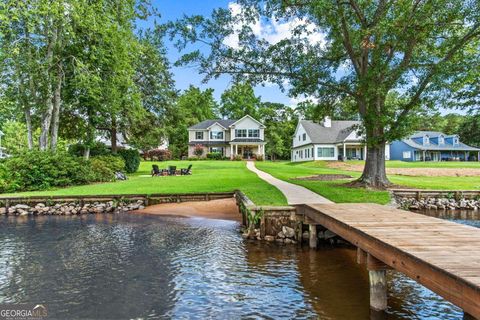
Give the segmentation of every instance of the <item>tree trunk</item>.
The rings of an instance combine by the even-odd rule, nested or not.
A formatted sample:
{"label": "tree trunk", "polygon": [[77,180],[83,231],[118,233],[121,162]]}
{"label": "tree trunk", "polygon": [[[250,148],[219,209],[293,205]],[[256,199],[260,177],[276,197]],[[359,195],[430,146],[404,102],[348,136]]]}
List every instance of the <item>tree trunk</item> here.
{"label": "tree trunk", "polygon": [[369,146],[367,149],[367,156],[364,169],[362,175],[354,184],[360,184],[369,187],[381,189],[385,189],[391,185],[391,183],[388,179],[386,174],[385,163],[385,143],[382,143],[376,146]]}
{"label": "tree trunk", "polygon": [[54,47],[56,43],[57,39],[57,29],[55,28],[50,39],[47,31],[46,37],[50,40],[47,47],[46,59],[47,63],[45,67],[45,80],[47,83],[47,89],[45,95],[45,106],[46,108],[43,113],[41,121],[41,132],[39,140],[39,149],[43,151],[47,150],[48,146],[48,139],[50,131],[51,121],[53,109],[52,84],[51,73],[51,69],[53,62]]}
{"label": "tree trunk", "polygon": [[90,154],[90,147],[86,146],[88,147],[85,147],[83,156],[84,160],[89,160]]}
{"label": "tree trunk", "polygon": [[53,110],[53,118],[51,134],[51,150],[56,151],[58,139],[59,120],[60,116],[61,107],[62,99],[61,101],[62,78],[62,69],[61,64],[62,63],[58,62],[57,69],[57,85],[55,89],[54,95]]}
{"label": "tree trunk", "polygon": [[31,112],[30,108],[25,108],[24,112],[25,114],[25,119],[27,130],[28,149],[31,150],[33,149],[33,133],[31,117]]}
{"label": "tree trunk", "polygon": [[116,123],[115,119],[112,119],[112,127],[110,132],[111,134],[111,150],[112,154],[117,154],[117,132]]}

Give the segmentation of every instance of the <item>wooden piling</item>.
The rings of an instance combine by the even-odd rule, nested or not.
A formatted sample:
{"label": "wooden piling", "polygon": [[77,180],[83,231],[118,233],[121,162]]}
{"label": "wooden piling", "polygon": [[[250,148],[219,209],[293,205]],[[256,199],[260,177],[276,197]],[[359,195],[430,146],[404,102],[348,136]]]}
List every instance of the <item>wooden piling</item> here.
{"label": "wooden piling", "polygon": [[370,295],[370,308],[376,311],[382,311],[386,310],[388,305],[387,300],[387,287],[386,272],[387,266],[382,262],[371,255],[367,253],[367,268],[369,271]]}
{"label": "wooden piling", "polygon": [[309,224],[309,244],[310,248],[317,248],[317,232],[316,225],[313,224]]}

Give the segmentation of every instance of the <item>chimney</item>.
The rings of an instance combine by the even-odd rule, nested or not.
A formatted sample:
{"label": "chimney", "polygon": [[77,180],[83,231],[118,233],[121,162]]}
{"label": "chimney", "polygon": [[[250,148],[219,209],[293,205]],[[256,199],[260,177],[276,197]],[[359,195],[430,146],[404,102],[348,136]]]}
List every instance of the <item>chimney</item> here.
{"label": "chimney", "polygon": [[324,119],[323,124],[324,127],[329,128],[331,127],[331,118],[328,116],[327,115]]}

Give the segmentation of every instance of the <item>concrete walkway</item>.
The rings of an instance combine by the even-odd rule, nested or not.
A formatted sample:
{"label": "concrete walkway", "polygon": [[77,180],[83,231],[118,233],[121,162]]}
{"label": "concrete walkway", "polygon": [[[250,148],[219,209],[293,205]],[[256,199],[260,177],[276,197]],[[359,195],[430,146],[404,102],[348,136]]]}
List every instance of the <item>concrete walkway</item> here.
{"label": "concrete walkway", "polygon": [[269,183],[279,189],[285,196],[289,205],[302,204],[312,204],[329,203],[333,203],[333,202],[301,186],[286,182],[282,180],[278,179],[267,173],[256,168],[255,162],[251,161],[247,161],[247,167],[250,171],[254,172],[263,180]]}

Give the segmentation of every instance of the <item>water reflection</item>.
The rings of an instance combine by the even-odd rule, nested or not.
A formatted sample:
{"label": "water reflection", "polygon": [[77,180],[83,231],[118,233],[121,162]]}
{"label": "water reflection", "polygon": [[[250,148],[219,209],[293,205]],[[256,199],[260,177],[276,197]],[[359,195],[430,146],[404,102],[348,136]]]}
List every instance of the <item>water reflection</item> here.
{"label": "water reflection", "polygon": [[[90,318],[113,319],[148,318],[205,318],[228,319],[251,318],[282,319],[369,319],[368,276],[364,266],[355,264],[355,249],[348,247],[322,247],[315,251],[304,247],[278,245],[269,243],[244,241],[238,234],[238,223],[218,220],[167,218],[123,214],[119,215],[94,215],[70,217],[0,218],[0,303],[46,303],[52,319],[81,319]],[[425,319],[431,318],[448,319],[461,318],[460,310],[414,282],[395,272],[389,272],[389,319],[402,319],[406,318]]]}
{"label": "water reflection", "polygon": [[421,211],[415,211],[418,213],[437,218],[448,220],[455,222],[480,228],[480,211],[475,210],[423,210]]}

